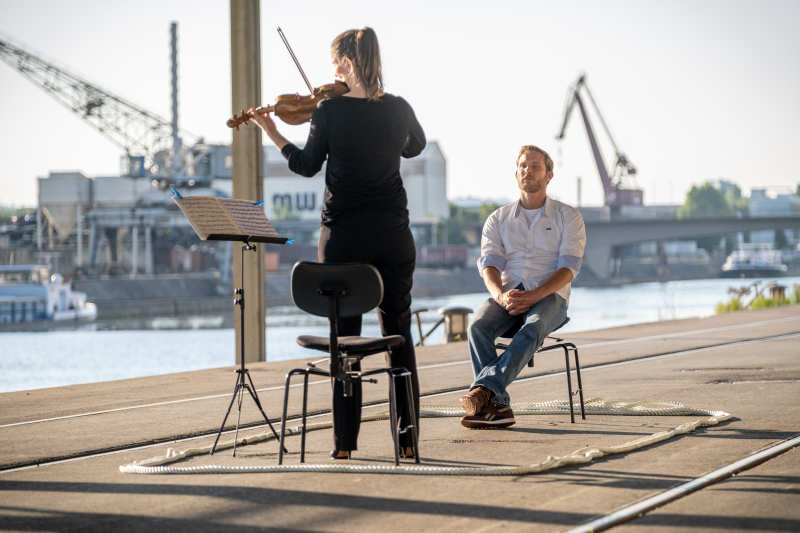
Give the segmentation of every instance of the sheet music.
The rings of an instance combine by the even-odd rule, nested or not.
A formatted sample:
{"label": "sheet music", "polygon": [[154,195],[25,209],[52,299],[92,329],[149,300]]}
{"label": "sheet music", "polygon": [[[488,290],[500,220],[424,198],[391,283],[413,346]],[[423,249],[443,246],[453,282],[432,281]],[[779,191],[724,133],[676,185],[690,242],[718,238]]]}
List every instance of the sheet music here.
{"label": "sheet music", "polygon": [[219,199],[223,205],[240,229],[240,234],[251,236],[278,237],[276,231],[266,218],[264,212],[263,207],[254,205],[252,202],[246,200],[230,199]]}
{"label": "sheet music", "polygon": [[228,240],[262,242],[284,244],[288,239],[279,235],[266,217],[262,206],[255,205],[252,201],[209,196],[188,196],[174,199],[189,221],[195,231],[202,240]]}
{"label": "sheet music", "polygon": [[209,235],[218,234],[228,234],[233,235],[241,233],[238,226],[220,202],[218,198],[210,196],[193,196],[176,200],[199,237],[205,241]]}

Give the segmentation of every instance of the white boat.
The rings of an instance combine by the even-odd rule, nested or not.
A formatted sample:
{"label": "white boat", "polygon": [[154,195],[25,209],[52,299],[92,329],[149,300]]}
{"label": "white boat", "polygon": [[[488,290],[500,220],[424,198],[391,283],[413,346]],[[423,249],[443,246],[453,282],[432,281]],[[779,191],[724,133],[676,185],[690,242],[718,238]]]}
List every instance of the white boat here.
{"label": "white boat", "polygon": [[770,244],[744,243],[741,247],[730,254],[721,268],[721,277],[768,277],[785,275],[788,269],[787,265],[782,263],[781,252],[772,248]]}
{"label": "white boat", "polygon": [[0,265],[0,324],[31,322],[50,320],[58,321],[69,320],[95,320],[97,312],[95,304],[86,301],[86,294],[72,291],[69,283],[65,283],[60,274],[50,274],[48,267],[43,265]]}

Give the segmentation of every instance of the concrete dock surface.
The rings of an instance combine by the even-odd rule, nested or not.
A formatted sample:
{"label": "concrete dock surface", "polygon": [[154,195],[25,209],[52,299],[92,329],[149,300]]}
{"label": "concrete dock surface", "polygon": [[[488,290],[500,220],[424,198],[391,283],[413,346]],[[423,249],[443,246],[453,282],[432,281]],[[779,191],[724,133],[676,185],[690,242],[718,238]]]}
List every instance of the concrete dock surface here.
{"label": "concrete dock surface", "polygon": [[[125,530],[214,531],[286,530],[291,531],[563,531],[611,514],[800,435],[800,306],[787,307],[564,334],[579,347],[585,398],[652,402],[673,401],[695,408],[728,411],[734,419],[631,452],[598,459],[590,463],[527,476],[437,476],[349,473],[259,473],[145,475],[120,473],[118,466],[179,450],[211,444],[228,405],[235,381],[234,367],[100,383],[0,394],[0,529],[7,531]],[[457,417],[421,419],[421,465],[488,467],[532,464],[588,446],[620,445],[704,416],[620,416],[590,413],[570,424],[569,415],[517,415],[516,425],[504,430],[471,430],[461,427]],[[800,531],[800,449],[796,447],[766,462],[647,512],[618,528],[633,531]],[[473,378],[465,343],[417,348],[423,407],[455,407]],[[513,404],[568,399],[562,352],[558,350],[539,355],[509,389]],[[279,424],[285,373],[325,354],[308,352],[308,359],[248,365],[265,410],[274,423]],[[363,422],[354,458],[334,464],[392,466],[393,458],[388,421]],[[278,444],[273,440],[220,452],[188,459],[173,466],[231,465],[252,466],[277,464]],[[330,387],[326,379],[312,377],[309,392],[310,423],[329,421]],[[305,463],[331,465],[332,430],[309,431]],[[364,384],[364,416],[385,411],[386,383]],[[241,423],[254,424],[261,418],[251,399],[244,398]],[[299,463],[299,436],[287,437],[286,465]],[[289,413],[296,416],[301,406],[300,388],[292,388]],[[264,425],[240,431],[240,436],[265,433]],[[384,365],[381,355],[366,359],[367,368]],[[235,424],[236,406],[228,425]]]}

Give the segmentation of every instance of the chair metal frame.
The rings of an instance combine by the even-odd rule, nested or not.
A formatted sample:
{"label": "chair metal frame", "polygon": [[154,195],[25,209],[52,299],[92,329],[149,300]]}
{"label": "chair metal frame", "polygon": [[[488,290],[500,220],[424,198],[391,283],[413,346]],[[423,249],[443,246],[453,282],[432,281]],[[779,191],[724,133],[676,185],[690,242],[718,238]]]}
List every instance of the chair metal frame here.
{"label": "chair metal frame", "polygon": [[[328,280],[321,282],[316,294],[328,300],[327,315],[318,315],[328,317],[330,326],[330,336],[328,344],[330,357],[330,372],[319,368],[315,362],[309,362],[305,368],[296,368],[286,373],[278,465],[283,463],[284,442],[285,438],[289,393],[292,377],[303,374],[303,390],[300,463],[305,462],[305,450],[307,418],[308,377],[313,374],[338,380],[343,383],[345,396],[352,394],[352,386],[355,381],[377,383],[371,376],[386,373],[389,386],[389,417],[394,448],[394,458],[396,467],[400,463],[399,446],[399,435],[411,430],[415,462],[419,464],[420,460],[416,415],[410,371],[403,367],[386,367],[364,371],[353,371],[351,367],[353,363],[367,356],[392,351],[389,345],[368,353],[347,355],[347,347],[340,343],[338,337],[338,325],[341,314],[341,299],[352,294],[350,288],[343,283]],[[403,379],[409,401],[410,421],[402,428],[398,428],[397,398],[395,379]],[[379,271],[370,265],[353,264],[354,267],[366,267],[374,273],[380,285],[380,297],[371,305],[370,309],[376,307],[382,298],[383,286]],[[298,261],[292,269],[292,285],[294,289],[295,272],[306,265],[313,265],[313,268],[324,268],[325,264]],[[301,305],[295,300],[297,306],[312,314],[319,314]],[[348,267],[342,264],[327,264],[333,267]],[[294,300],[295,296],[293,289],[292,294]]]}
{"label": "chair metal frame", "polygon": [[[530,359],[527,364],[528,367],[534,367],[534,357],[539,353],[557,349],[563,349],[564,353],[567,384],[571,423],[575,423],[573,396],[577,394],[579,396],[581,412],[581,419],[586,420],[578,350],[577,346],[574,343],[566,341],[562,338],[549,335],[545,338],[556,342],[555,343],[540,347],[532,354]],[[514,325],[495,341],[495,348],[504,350],[508,348],[511,338],[521,328],[522,323]],[[577,390],[573,391],[572,387],[571,372],[569,357],[571,351],[574,355],[575,366],[577,381]],[[552,331],[551,334],[570,322],[568,318]],[[498,339],[509,339],[508,343],[502,342]]]}
{"label": "chair metal frame", "polygon": [[[403,378],[408,397],[412,398],[411,374],[407,369],[400,367],[391,368],[387,367],[361,372],[348,372],[349,379],[377,383],[375,379],[368,377],[377,374],[386,373],[389,386],[390,426],[394,447],[394,455],[395,465],[399,465],[399,434],[409,430],[413,432],[413,446],[415,457],[415,462],[419,464],[418,441],[416,428],[413,423],[403,428],[398,428],[398,420],[395,378]],[[283,456],[289,392],[292,377],[303,373],[303,393],[301,421],[301,429],[300,462],[305,463],[305,450],[307,423],[308,378],[310,374],[326,377],[331,377],[331,373],[316,366],[313,362],[309,362],[307,368],[296,368],[287,373],[284,391],[284,398],[280,436],[279,464],[283,463]],[[409,406],[412,417],[416,420],[415,408],[412,401]]]}

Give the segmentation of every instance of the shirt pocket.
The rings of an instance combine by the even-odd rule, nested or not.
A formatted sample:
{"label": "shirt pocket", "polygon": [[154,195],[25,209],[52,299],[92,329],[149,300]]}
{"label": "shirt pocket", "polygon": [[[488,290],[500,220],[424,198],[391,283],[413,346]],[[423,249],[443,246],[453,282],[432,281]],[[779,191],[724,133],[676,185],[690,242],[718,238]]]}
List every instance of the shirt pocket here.
{"label": "shirt pocket", "polygon": [[536,253],[557,255],[559,250],[560,242],[560,233],[551,221],[541,220],[534,225],[532,237],[532,246]]}

